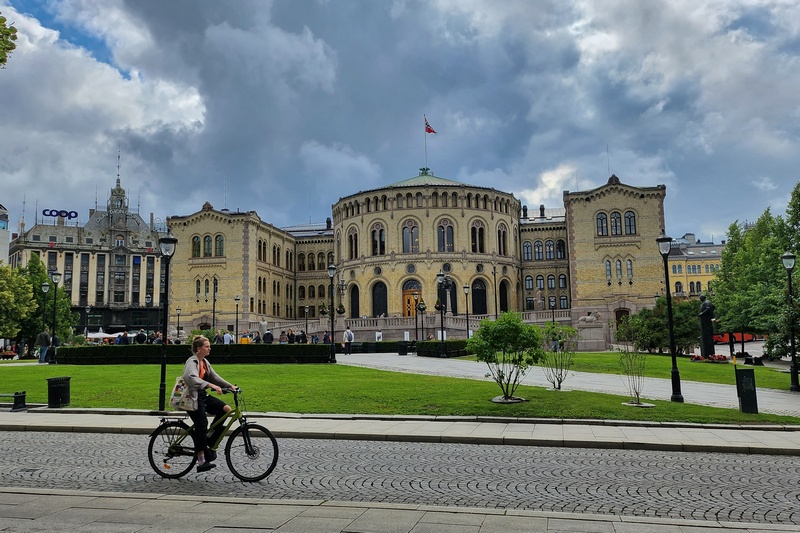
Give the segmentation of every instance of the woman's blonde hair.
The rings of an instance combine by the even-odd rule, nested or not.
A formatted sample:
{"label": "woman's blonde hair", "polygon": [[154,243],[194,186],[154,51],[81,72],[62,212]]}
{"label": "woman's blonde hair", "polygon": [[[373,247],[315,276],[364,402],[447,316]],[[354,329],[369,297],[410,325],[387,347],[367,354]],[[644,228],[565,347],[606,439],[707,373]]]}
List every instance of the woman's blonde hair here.
{"label": "woman's blonde hair", "polygon": [[206,342],[208,342],[208,338],[203,335],[195,335],[192,342],[192,353],[196,353],[199,348],[200,347]]}

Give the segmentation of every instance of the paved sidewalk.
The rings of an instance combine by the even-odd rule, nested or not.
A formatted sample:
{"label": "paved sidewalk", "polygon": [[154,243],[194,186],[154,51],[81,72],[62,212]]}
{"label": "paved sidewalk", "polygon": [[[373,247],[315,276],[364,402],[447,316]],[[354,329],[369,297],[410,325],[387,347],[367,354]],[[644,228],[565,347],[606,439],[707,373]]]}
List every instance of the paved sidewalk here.
{"label": "paved sidewalk", "polygon": [[785,525],[683,520],[625,516],[539,512],[535,511],[348,502],[284,500],[264,500],[207,496],[179,496],[150,493],[103,493],[48,489],[40,490],[0,488],[0,531],[121,532],[156,531],[166,533],[272,531],[279,533],[552,533],[578,532],[617,533],[773,533],[800,530],[797,526]]}

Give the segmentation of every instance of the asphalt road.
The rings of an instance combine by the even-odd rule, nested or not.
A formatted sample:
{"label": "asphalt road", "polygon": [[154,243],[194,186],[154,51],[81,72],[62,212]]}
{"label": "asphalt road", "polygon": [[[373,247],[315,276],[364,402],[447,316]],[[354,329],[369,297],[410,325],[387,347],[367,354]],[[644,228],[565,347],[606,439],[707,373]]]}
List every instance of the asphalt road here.
{"label": "asphalt road", "polygon": [[191,473],[179,481],[161,479],[150,469],[146,455],[148,437],[139,435],[18,432],[0,434],[0,486],[186,495],[199,494],[254,498],[403,503],[625,515],[763,523],[800,524],[800,457],[742,455],[478,445],[281,439],[278,467],[268,479],[257,484],[242,483],[232,476],[220,457],[217,468],[206,474]]}

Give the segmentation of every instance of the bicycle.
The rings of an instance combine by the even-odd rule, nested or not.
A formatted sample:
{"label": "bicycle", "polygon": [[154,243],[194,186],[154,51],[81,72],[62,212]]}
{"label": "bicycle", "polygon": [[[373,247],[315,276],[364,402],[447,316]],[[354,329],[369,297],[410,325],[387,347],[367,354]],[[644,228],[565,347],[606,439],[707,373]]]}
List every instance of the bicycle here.
{"label": "bicycle", "polygon": [[[217,449],[234,423],[238,420],[239,426],[229,436],[225,449],[226,462],[231,472],[242,481],[255,482],[266,478],[275,468],[278,458],[278,447],[276,439],[267,428],[247,421],[242,389],[223,388],[223,393],[233,393],[234,405],[230,412],[215,422],[208,428],[209,434],[224,424],[226,426],[214,442],[209,443],[209,447],[213,452]],[[197,461],[194,444],[194,426],[185,423],[186,414],[180,420],[166,416],[161,418],[161,423],[150,435],[148,454],[150,464],[157,474],[165,478],[178,479],[191,471]]]}

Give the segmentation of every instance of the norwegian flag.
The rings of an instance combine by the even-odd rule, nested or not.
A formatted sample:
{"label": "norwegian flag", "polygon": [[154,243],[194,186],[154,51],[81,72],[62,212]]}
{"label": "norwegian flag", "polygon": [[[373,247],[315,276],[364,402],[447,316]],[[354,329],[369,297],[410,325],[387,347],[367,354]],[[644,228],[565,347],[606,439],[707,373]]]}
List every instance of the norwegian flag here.
{"label": "norwegian flag", "polygon": [[437,133],[429,124],[425,115],[423,115],[424,119],[425,129],[425,133],[430,134],[437,134]]}

